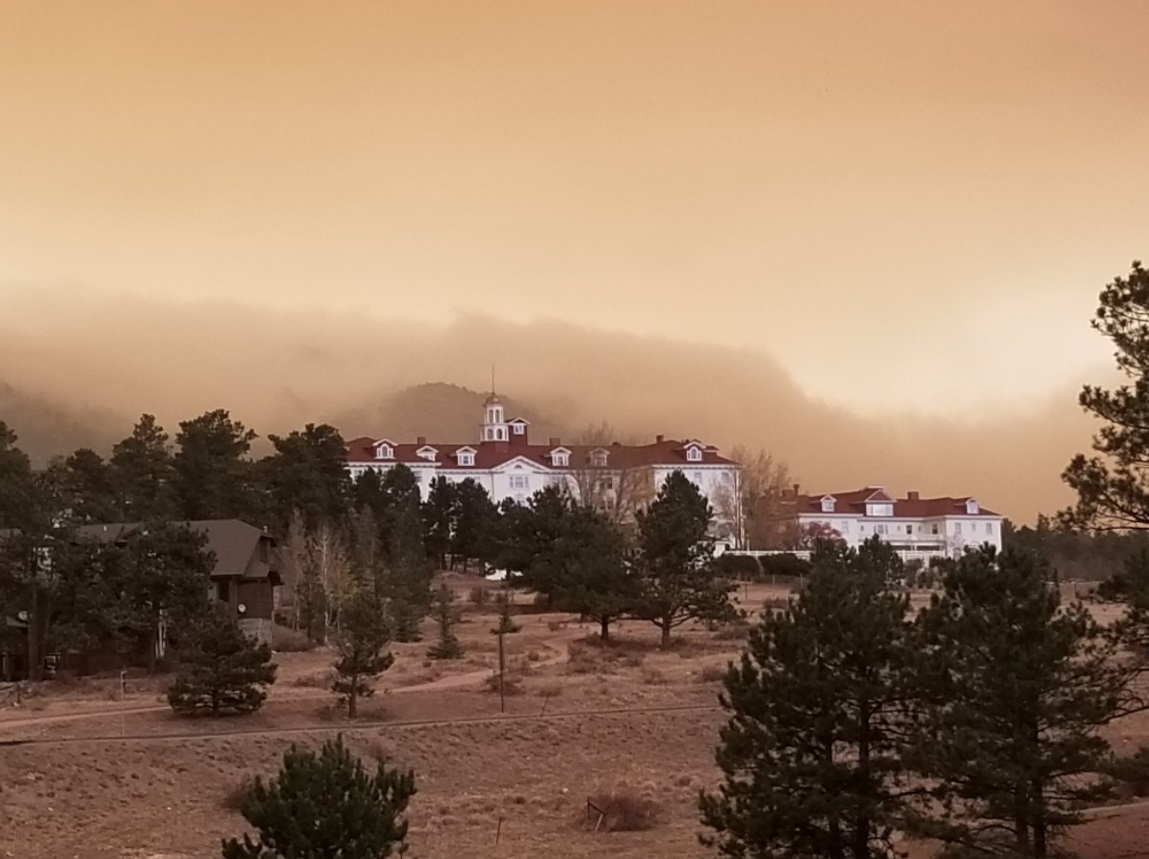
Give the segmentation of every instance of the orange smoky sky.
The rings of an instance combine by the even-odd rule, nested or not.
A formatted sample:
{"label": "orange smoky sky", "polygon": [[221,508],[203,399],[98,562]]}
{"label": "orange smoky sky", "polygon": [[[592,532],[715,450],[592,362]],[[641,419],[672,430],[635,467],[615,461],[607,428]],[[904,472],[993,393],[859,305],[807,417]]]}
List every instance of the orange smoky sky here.
{"label": "orange smoky sky", "polygon": [[[1055,399],[1073,414],[1073,386],[1104,371],[1108,348],[1087,326],[1099,288],[1144,253],[1149,229],[1149,18],[1143,2],[741,2],[660,0],[339,2],[85,2],[0,0],[0,314],[19,303],[21,340],[7,352],[38,364],[0,366],[0,377],[18,382],[79,360],[49,316],[62,288],[104,295],[130,317],[142,303],[230,302],[250,309],[371,321],[384,339],[403,326],[446,332],[478,313],[498,335],[537,345],[527,334],[560,323],[594,343],[613,332],[633,350],[671,343],[685,365],[721,348],[776,365],[805,399],[906,432],[924,419],[950,426],[985,420],[985,445],[1002,447],[1009,426],[1049,427],[1035,418]],[[515,344],[477,339],[440,376],[475,387],[472,375]],[[589,389],[612,374],[586,351],[577,370]],[[145,363],[146,332],[113,348]],[[27,306],[28,291],[50,293],[41,318]],[[1062,448],[1036,479],[1055,486]],[[696,365],[665,380],[699,381]],[[227,372],[201,380],[226,388]]]}

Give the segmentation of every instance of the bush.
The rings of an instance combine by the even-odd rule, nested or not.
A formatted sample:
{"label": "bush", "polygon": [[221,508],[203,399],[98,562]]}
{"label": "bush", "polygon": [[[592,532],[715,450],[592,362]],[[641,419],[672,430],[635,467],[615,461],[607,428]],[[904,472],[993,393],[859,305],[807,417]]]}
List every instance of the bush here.
{"label": "bush", "polygon": [[716,558],[714,565],[716,572],[720,575],[727,577],[745,579],[752,581],[760,581],[762,574],[762,568],[757,557],[724,553]]}
{"label": "bush", "polygon": [[[522,678],[509,672],[504,672],[502,680],[502,691],[504,695],[509,696],[522,695],[525,691]],[[499,673],[495,671],[485,679],[483,687],[484,691],[496,694],[500,693],[500,684]]]}
{"label": "bush", "polygon": [[272,650],[276,652],[288,653],[295,652],[307,652],[312,650],[317,646],[316,642],[310,639],[304,631],[292,629],[281,625],[274,625],[272,636]]}
{"label": "bush", "polygon": [[249,775],[243,777],[227,791],[221,800],[220,806],[228,811],[241,812],[248,799],[251,795],[255,779]]}
{"label": "bush", "polygon": [[339,739],[326,742],[319,753],[291,746],[278,776],[266,783],[257,777],[242,807],[243,815],[259,834],[254,839],[249,835],[223,842],[223,859],[274,859],[338,855],[344,859],[382,859],[396,851],[403,854],[408,827],[403,815],[415,790],[413,773],[390,770],[380,761],[373,776]]}
{"label": "bush", "polygon": [[716,665],[708,665],[699,670],[697,677],[699,683],[709,683],[720,682],[724,680],[728,671],[727,667]]}
{"label": "bush", "polygon": [[599,793],[588,798],[588,812],[585,823],[589,829],[600,831],[645,831],[653,828],[658,822],[658,805],[651,799],[628,787],[620,787],[608,792]]}
{"label": "bush", "polygon": [[468,600],[475,605],[479,607],[483,607],[489,602],[490,594],[488,590],[483,585],[476,585],[471,588],[468,594]]}
{"label": "bush", "polygon": [[192,647],[168,692],[168,702],[176,713],[184,716],[203,715],[217,716],[246,714],[257,710],[266,698],[266,686],[275,682],[276,668],[271,662],[271,650],[267,644],[257,644],[241,632],[230,619],[221,615],[212,615],[196,629],[191,637]]}
{"label": "bush", "polygon": [[1105,768],[1104,774],[1124,786],[1123,794],[1133,797],[1143,797],[1149,795],[1149,746],[1142,746],[1134,754],[1122,758],[1114,757]]}

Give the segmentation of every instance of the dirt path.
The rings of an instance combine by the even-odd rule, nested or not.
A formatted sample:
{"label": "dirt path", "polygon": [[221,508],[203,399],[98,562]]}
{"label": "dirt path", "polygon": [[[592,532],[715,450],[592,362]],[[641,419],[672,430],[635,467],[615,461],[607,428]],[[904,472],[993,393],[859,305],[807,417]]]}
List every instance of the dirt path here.
{"label": "dirt path", "polygon": [[[48,724],[106,717],[164,712],[170,709],[168,705],[155,704],[122,708],[112,706],[62,714],[39,715],[10,719],[0,719],[0,734],[11,728],[24,728]],[[405,686],[379,689],[382,694],[397,694],[440,691],[464,688],[484,682],[492,674],[492,669],[484,668]],[[566,644],[584,635],[585,631],[576,626],[570,626],[539,644],[553,651],[553,656],[533,664],[537,667],[545,667],[561,663],[567,657]],[[277,699],[286,700],[315,699],[329,697],[329,691],[317,690],[303,691]]]}

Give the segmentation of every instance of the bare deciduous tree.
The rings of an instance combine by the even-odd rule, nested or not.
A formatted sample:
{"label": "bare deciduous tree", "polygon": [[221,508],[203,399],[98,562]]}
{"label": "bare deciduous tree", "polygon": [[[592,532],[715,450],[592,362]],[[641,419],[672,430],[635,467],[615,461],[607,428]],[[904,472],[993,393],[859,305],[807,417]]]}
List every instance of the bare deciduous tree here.
{"label": "bare deciduous tree", "polygon": [[752,451],[742,444],[731,449],[730,458],[742,465],[736,486],[721,488],[713,502],[719,516],[735,523],[735,532],[744,547],[751,549],[783,549],[795,538],[793,512],[786,507],[785,493],[792,481],[788,466],[764,449]]}
{"label": "bare deciduous tree", "polygon": [[621,446],[634,446],[639,443],[633,438],[621,439],[612,425],[605,423],[589,426],[576,437],[572,450],[568,475],[568,489],[579,502],[600,512],[613,524],[623,526],[633,524],[637,511],[649,504],[656,494],[651,466],[629,460],[622,455]]}

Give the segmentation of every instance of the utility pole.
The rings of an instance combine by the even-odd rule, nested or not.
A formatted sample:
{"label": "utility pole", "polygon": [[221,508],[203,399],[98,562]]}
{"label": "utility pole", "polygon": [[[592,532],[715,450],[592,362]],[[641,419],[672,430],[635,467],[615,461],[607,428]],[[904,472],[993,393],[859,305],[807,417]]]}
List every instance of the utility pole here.
{"label": "utility pole", "polygon": [[500,702],[500,712],[505,714],[504,675],[505,662],[504,653],[504,634],[501,629],[498,633],[499,682]]}

